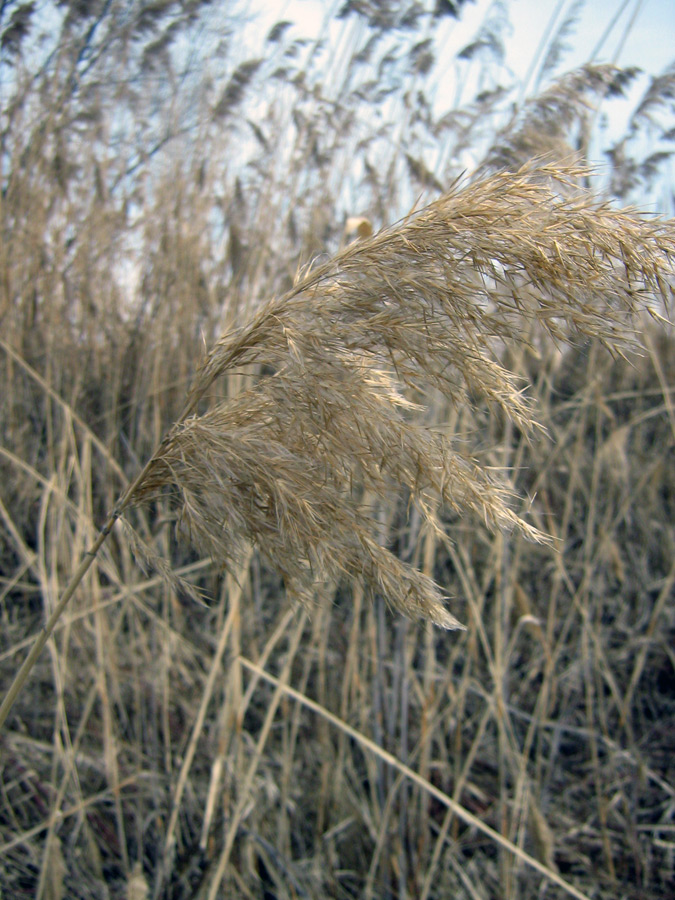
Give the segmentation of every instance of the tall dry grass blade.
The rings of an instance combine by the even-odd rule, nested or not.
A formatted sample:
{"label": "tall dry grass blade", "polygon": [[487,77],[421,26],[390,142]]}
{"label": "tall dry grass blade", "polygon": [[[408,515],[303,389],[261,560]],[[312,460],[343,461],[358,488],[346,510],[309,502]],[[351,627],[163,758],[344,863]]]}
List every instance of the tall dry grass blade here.
{"label": "tall dry grass blade", "polygon": [[589,900],[588,896],[561,877],[558,873],[530,855],[468,811],[462,805],[429,782],[393,755],[376,744],[360,732],[308,697],[284,683],[284,679],[274,677],[259,666],[243,656],[240,660],[243,666],[274,686],[277,692],[285,694],[326,720],[357,742],[371,753],[424,790],[454,813],[459,819],[488,837],[498,846],[511,854],[516,858],[538,872],[569,895],[581,900]]}

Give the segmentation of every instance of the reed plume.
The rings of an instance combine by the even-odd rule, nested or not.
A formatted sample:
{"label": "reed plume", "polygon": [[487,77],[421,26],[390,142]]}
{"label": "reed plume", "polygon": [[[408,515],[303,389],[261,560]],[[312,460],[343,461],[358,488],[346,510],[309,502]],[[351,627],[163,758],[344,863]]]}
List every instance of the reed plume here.
{"label": "reed plume", "polygon": [[[485,177],[459,187],[382,233],[349,247],[331,261],[305,273],[288,293],[265,304],[249,322],[221,336],[197,373],[183,418],[170,432],[121,509],[170,488],[175,496],[180,524],[195,542],[226,568],[233,569],[253,542],[284,577],[288,591],[301,599],[312,598],[319,582],[358,581],[406,615],[426,618],[449,629],[460,625],[444,606],[442,590],[432,580],[398,558],[380,542],[374,500],[387,504],[397,497],[418,508],[427,527],[442,534],[442,508],[479,517],[495,528],[517,529],[536,541],[546,538],[514,511],[507,478],[482,468],[430,419],[425,405],[433,387],[456,405],[487,400],[523,431],[536,427],[536,417],[516,377],[499,362],[502,347],[527,343],[534,324],[561,341],[594,335],[614,349],[634,340],[635,316],[660,298],[667,308],[672,292],[673,233],[670,225],[615,210],[577,187],[586,170],[545,164]],[[250,388],[233,399],[218,401],[200,411],[218,378],[253,363],[262,373]]]}

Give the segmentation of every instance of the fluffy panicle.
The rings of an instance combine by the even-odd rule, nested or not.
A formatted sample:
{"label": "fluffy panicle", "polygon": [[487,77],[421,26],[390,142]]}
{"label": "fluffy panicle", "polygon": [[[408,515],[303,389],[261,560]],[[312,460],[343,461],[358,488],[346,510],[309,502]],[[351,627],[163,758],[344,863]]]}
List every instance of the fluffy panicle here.
{"label": "fluffy panicle", "polygon": [[[614,348],[634,339],[633,316],[660,297],[667,308],[672,292],[673,233],[669,226],[612,209],[575,188],[581,171],[542,166],[491,176],[460,187],[390,229],[348,248],[329,263],[308,272],[288,294],[263,306],[249,323],[221,337],[196,377],[185,417],[168,435],[129,502],[139,501],[169,486],[175,490],[183,526],[217,561],[230,568],[253,541],[282,574],[291,593],[306,599],[323,581],[357,580],[382,595],[398,610],[451,628],[459,625],[443,606],[442,592],[433,581],[401,561],[378,541],[377,505],[403,499],[417,506],[430,528],[441,530],[437,509],[478,516],[496,528],[517,529],[534,539],[545,538],[512,511],[507,483],[465,457],[450,437],[433,430],[427,410],[419,404],[433,386],[457,404],[477,400],[498,406],[520,429],[529,430],[537,423],[515,377],[498,362],[501,347],[529,340],[534,322],[558,339],[568,340],[576,334],[597,336]],[[250,389],[201,413],[204,397],[217,378],[245,364],[256,364],[263,373]]]}
{"label": "fluffy panicle", "polygon": [[[480,168],[483,172],[513,169],[525,162],[543,154],[551,154],[560,158],[573,154],[570,137],[576,135],[573,142],[583,156],[588,151],[589,127],[601,98],[622,95],[640,71],[635,68],[622,69],[610,64],[597,65],[588,63],[559,77],[544,91],[529,99],[518,113],[497,136]],[[551,48],[555,58],[555,41]]]}

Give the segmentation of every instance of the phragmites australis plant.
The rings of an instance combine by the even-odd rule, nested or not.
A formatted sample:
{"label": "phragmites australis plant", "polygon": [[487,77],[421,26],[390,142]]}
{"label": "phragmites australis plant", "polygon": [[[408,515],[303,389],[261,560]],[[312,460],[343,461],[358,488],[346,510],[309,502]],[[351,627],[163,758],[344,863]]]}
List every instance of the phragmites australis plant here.
{"label": "phragmites australis plant", "polygon": [[666,29],[651,0],[604,4],[567,0],[537,4],[536,16],[503,0],[320,3],[326,18],[271,22],[271,5],[178,0],[107,2],[9,0],[0,4],[0,695],[0,894],[4,897],[165,900],[219,897],[456,900],[557,898],[662,900],[675,880],[672,833],[675,607],[675,339],[672,326],[675,72]]}
{"label": "phragmites australis plant", "polygon": [[[671,224],[619,211],[578,187],[584,168],[540,163],[460,185],[398,224],[344,250],[333,259],[306,272],[286,294],[263,305],[249,321],[222,335],[198,370],[182,415],[122,498],[61,600],[41,638],[42,643],[117,519],[131,506],[169,490],[181,529],[223,567],[233,569],[253,543],[282,574],[291,595],[310,601],[318,583],[345,580],[361,583],[405,615],[425,618],[448,629],[461,625],[445,606],[441,587],[383,546],[371,504],[400,495],[419,509],[427,528],[442,534],[439,508],[481,517],[492,527],[519,530],[534,541],[547,538],[514,511],[507,476],[480,467],[424,416],[424,399],[433,387],[458,406],[478,397],[499,409],[518,429],[533,429],[537,419],[517,378],[498,361],[501,348],[530,342],[538,326],[559,342],[580,335],[599,338],[609,348],[620,349],[635,339],[635,317],[670,306],[675,245]],[[249,388],[233,398],[209,404],[209,395],[220,376],[253,364],[259,373]],[[2,710],[3,720],[16,693],[10,693]]]}

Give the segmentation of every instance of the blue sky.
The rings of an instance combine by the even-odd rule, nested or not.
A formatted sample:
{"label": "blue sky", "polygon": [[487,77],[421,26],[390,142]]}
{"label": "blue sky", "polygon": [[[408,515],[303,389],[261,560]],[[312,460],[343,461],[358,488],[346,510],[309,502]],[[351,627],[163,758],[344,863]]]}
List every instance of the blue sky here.
{"label": "blue sky", "polygon": [[[608,37],[600,56],[600,61],[615,61],[620,65],[637,65],[651,72],[660,72],[675,59],[675,0],[644,0],[637,4],[637,13],[633,19],[636,8],[635,0],[625,3],[621,0],[587,0],[581,11],[580,19],[572,40],[573,49],[569,57],[569,66],[584,62],[590,57],[603,34],[617,12],[626,7]],[[513,54],[528,48],[528,35],[541,35],[558,5],[557,0],[511,0],[509,6],[514,28]],[[622,36],[630,24],[624,41]],[[565,6],[568,10],[572,5],[569,1]],[[618,49],[618,57],[613,59]]]}
{"label": "blue sky", "polygon": [[[637,65],[651,72],[659,72],[675,59],[675,0],[585,0],[571,43],[573,48],[567,60],[569,68],[588,59],[616,13],[624,8],[606,42],[600,57],[601,61],[614,61],[621,65]],[[562,8],[562,15],[573,6],[574,0],[505,0],[514,29],[507,47],[507,61],[518,75],[525,75],[540,39],[555,12]],[[283,17],[294,21],[301,31],[316,35],[327,11],[337,5],[321,0],[252,0],[250,7],[264,12],[272,23]],[[475,33],[493,0],[478,0],[464,5],[461,23],[452,26],[460,48]],[[637,9],[637,13],[624,41],[622,37]],[[615,61],[613,57],[621,43],[621,49]]]}

